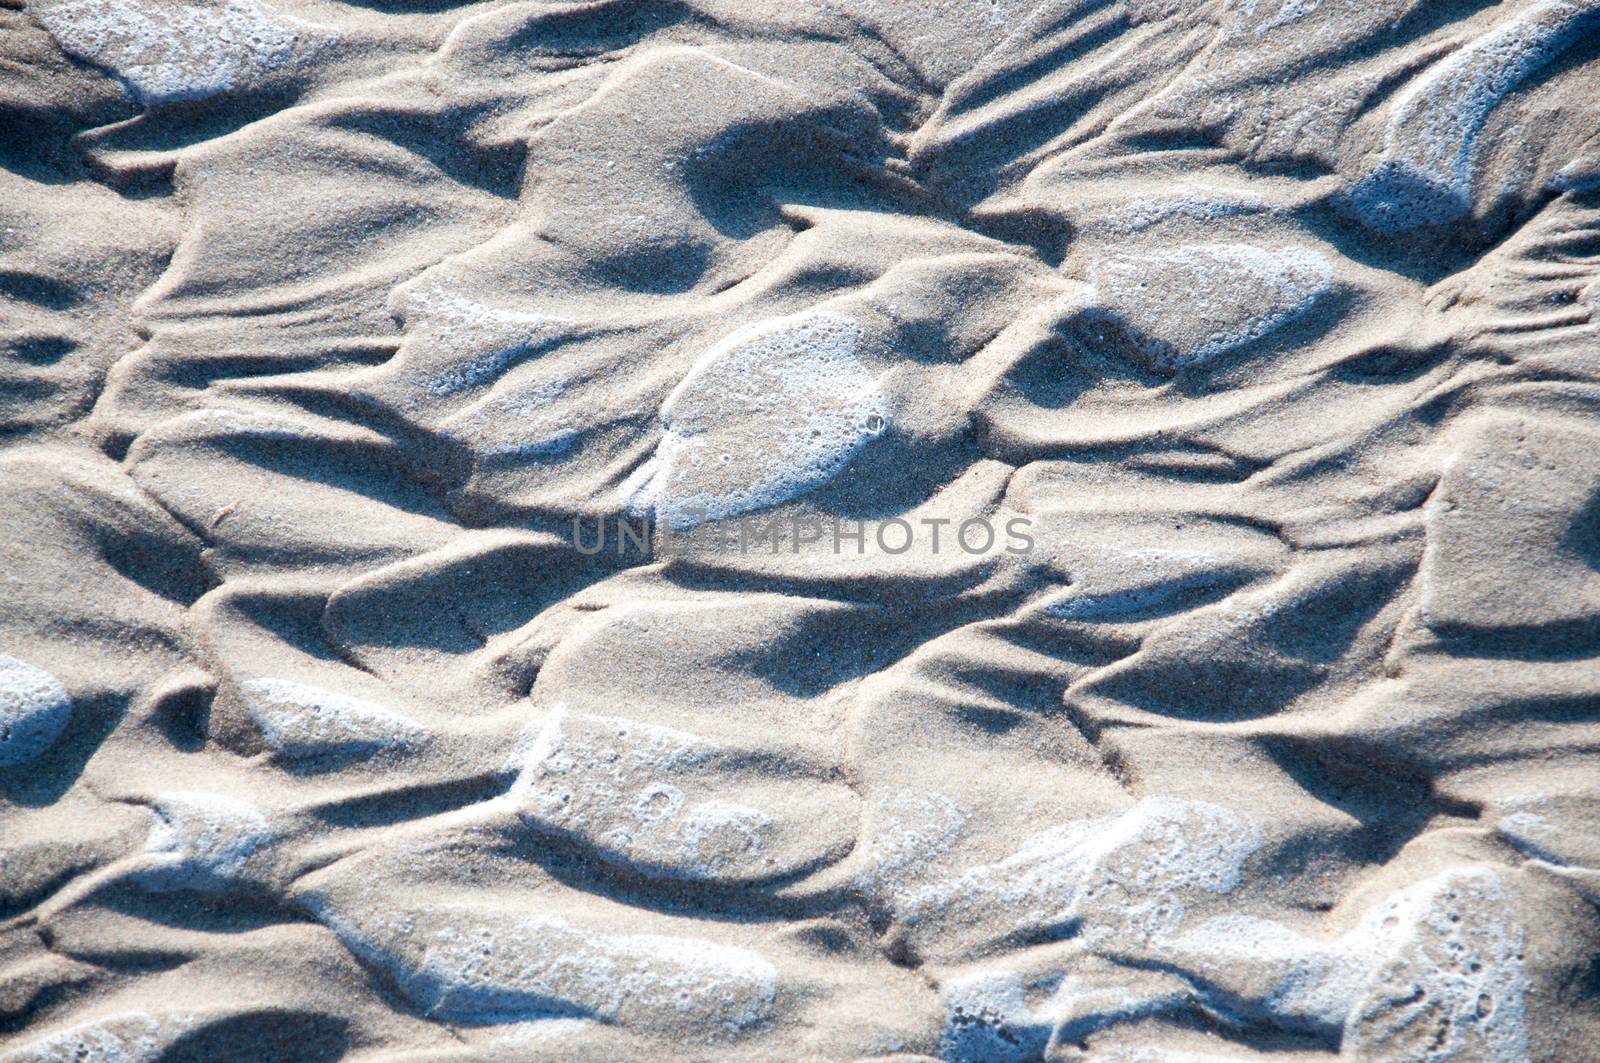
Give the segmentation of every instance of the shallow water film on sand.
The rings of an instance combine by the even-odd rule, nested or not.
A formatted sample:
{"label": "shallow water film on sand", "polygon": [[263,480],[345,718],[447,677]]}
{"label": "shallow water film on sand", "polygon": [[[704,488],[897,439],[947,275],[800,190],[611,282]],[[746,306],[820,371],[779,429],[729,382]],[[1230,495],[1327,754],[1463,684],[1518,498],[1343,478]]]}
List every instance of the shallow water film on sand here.
{"label": "shallow water film on sand", "polygon": [[1600,0],[0,0],[0,1063],[863,1061],[890,1063],[1600,1063]]}

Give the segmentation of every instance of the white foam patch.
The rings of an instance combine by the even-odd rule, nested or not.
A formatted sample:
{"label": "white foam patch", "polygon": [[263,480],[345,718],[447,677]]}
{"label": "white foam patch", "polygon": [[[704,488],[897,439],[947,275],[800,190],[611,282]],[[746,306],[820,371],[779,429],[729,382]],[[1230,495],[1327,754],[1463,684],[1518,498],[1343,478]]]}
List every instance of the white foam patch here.
{"label": "white foam patch", "polygon": [[[1047,1057],[1049,1044],[1070,1044],[1099,1029],[1161,1015],[1192,999],[1194,993],[1180,977],[1169,973],[1121,969],[1092,960],[1074,967],[1093,969],[1092,978],[1079,973],[1038,977],[1027,980],[1013,972],[984,970],[955,979],[943,987],[942,1000],[946,1014],[940,1057],[953,1063],[988,1063],[992,1061],[1035,1061]],[[1150,1063],[1228,1063],[1220,1057],[1135,1049],[1092,1058]]]}
{"label": "white foam patch", "polygon": [[1295,23],[1315,12],[1321,5],[1322,0],[1283,0],[1277,11],[1260,26],[1261,33],[1283,26]]}
{"label": "white foam patch", "polygon": [[887,406],[872,374],[857,353],[865,333],[860,322],[840,314],[819,310],[764,322],[736,331],[702,356],[660,409],[664,432],[656,453],[622,485],[627,508],[636,517],[650,514],[679,529],[781,503],[831,481],[887,423]]}
{"label": "white foam patch", "polygon": [[423,389],[436,396],[450,396],[494,382],[510,367],[513,360],[570,333],[572,323],[565,319],[495,307],[435,286],[403,289],[395,302],[404,318],[407,333],[403,351],[414,365]]}
{"label": "white foam patch", "polygon": [[323,918],[355,954],[390,973],[403,993],[432,1018],[475,1022],[522,1022],[543,1018],[592,1018],[633,1028],[687,1030],[713,1035],[741,1030],[770,1014],[777,997],[777,970],[753,951],[692,938],[648,934],[603,933],[580,928],[557,916],[513,914],[452,905],[381,915],[365,911],[345,917],[324,913]]}
{"label": "white foam patch", "polygon": [[[1193,995],[1179,978],[1172,975],[1097,969],[1098,980],[1091,982],[1074,975],[1041,977],[1026,981],[1016,973],[983,971],[963,976],[945,985],[941,995],[946,1015],[939,1056],[950,1063],[1031,1063],[1049,1057],[1049,1044],[1070,1044],[1090,1032],[1121,1022],[1132,1022],[1158,1015]],[[1099,1063],[1231,1063],[1223,1057],[1178,1051],[1137,1048],[1112,1049],[1109,1053],[1096,1052],[1092,1058]],[[1147,984],[1137,987],[1125,983],[1141,979]],[[1152,993],[1150,983],[1167,989]]]}
{"label": "white foam patch", "polygon": [[227,437],[282,441],[306,441],[320,438],[311,428],[293,418],[264,411],[251,411],[222,408],[213,408],[184,413],[166,422],[166,427],[174,430],[181,427],[217,432]]}
{"label": "white foam patch", "polygon": [[1229,558],[1211,552],[1148,547],[1117,548],[1097,547],[1088,552],[1093,569],[1092,584],[1076,586],[1046,606],[1047,614],[1065,619],[1097,620],[1121,617],[1163,604],[1182,593],[1222,581],[1237,571]]}
{"label": "white foam patch", "polygon": [[1367,224],[1384,231],[1397,231],[1422,225],[1447,223],[1469,214],[1476,175],[1479,135],[1492,110],[1516,87],[1585,35],[1600,17],[1600,5],[1576,0],[1541,0],[1434,65],[1398,95],[1390,110],[1383,151],[1372,171],[1350,191],[1351,201]]}
{"label": "white foam patch", "polygon": [[190,889],[209,891],[225,890],[254,871],[270,856],[271,833],[265,817],[251,804],[219,793],[176,791],[161,794],[151,804],[153,819],[144,850],[146,869],[139,875],[141,883],[151,890]]}
{"label": "white foam patch", "polygon": [[1124,330],[1135,357],[1156,369],[1168,371],[1197,365],[1266,335],[1301,316],[1333,284],[1333,266],[1323,254],[1308,247],[1288,246],[1272,249],[1237,243],[1188,244],[1170,250],[1109,255],[1095,263],[1091,270],[1096,314]]}
{"label": "white foam patch", "polygon": [[1196,993],[1179,973],[1123,967],[1101,961],[1075,963],[1073,972],[1062,979],[1055,993],[1040,1009],[1050,1019],[1053,1035],[1061,1042],[1077,1041],[1100,1029],[1172,1013],[1193,1001]]}
{"label": "white foam patch", "polygon": [[887,899],[893,904],[913,891],[915,883],[931,873],[934,859],[953,849],[966,824],[966,815],[953,799],[938,793],[899,792],[892,795],[877,809],[867,831],[868,841],[862,848],[855,880],[857,887],[870,897]]}
{"label": "white foam patch", "polygon": [[1082,218],[1079,231],[1089,234],[1113,236],[1131,236],[1170,221],[1181,220],[1208,222],[1266,211],[1269,206],[1261,196],[1248,191],[1201,184],[1185,184],[1176,189],[1112,208],[1099,210]]}
{"label": "white foam patch", "polygon": [[1317,1031],[1340,1039],[1348,1058],[1403,1063],[1524,1059],[1527,1051],[1525,1001],[1528,987],[1522,966],[1523,933],[1512,917],[1507,897],[1495,873],[1485,866],[1453,870],[1407,888],[1367,914],[1348,934],[1334,940],[1316,940],[1269,920],[1238,916],[1217,917],[1166,943],[1162,958],[1189,969],[1221,991],[1233,1010],[1290,1029]]}
{"label": "white foam patch", "polygon": [[1097,1058],[1097,1063],[1247,1063],[1261,1057],[1223,1056],[1210,1053],[1200,1053],[1178,1050],[1142,1047],[1116,1050]]}
{"label": "white foam patch", "polygon": [[139,1012],[130,1012],[83,1024],[24,1045],[14,1051],[0,1054],[0,1063],[151,1063],[160,1058],[171,1043],[193,1026],[193,1018],[183,1013],[173,1013],[160,1016]]}
{"label": "white foam patch", "polygon": [[1375,948],[1382,957],[1347,1023],[1345,1045],[1353,1058],[1409,1063],[1443,1063],[1447,1061],[1525,1059],[1528,1052],[1526,1001],[1528,986],[1522,963],[1523,931],[1513,920],[1504,890],[1493,870],[1481,867],[1450,872],[1403,891],[1362,925],[1360,947]]}
{"label": "white foam patch", "polygon": [[940,1045],[940,1058],[951,1063],[1030,1063],[1043,1058],[1051,1036],[1052,1022],[1048,1014],[1030,1007],[1022,980],[1013,974],[974,974],[945,987],[942,997],[946,1012],[946,1021]]}
{"label": "white foam patch", "polygon": [[695,768],[706,765],[721,753],[716,745],[692,734],[618,718],[575,714],[555,709],[527,747],[524,764],[508,796],[523,815],[538,824],[584,838],[604,859],[663,877],[695,880],[760,873],[773,833],[772,818],[764,812],[703,794],[704,782],[691,776]]}
{"label": "white foam patch", "polygon": [[382,706],[367,701],[284,679],[260,678],[241,683],[240,691],[245,707],[270,747],[286,760],[325,755],[360,756],[388,750],[416,748],[426,742],[426,732],[414,722]]}
{"label": "white foam patch", "polygon": [[[1172,1014],[1197,999],[1194,987],[1178,972],[1153,969],[1161,960],[1146,967],[1124,967],[1092,955],[1075,957],[1069,973],[1034,975],[1026,979],[1015,972],[985,967],[947,982],[941,989],[946,1018],[940,1057],[958,1063],[979,1063],[993,1059],[1037,1060],[1048,1055],[1047,1046],[1073,1044],[1104,1028]],[[1179,1053],[1170,1056],[1172,1063],[1212,1063],[1212,1058]],[[1108,1059],[1145,1059],[1138,1049],[1131,1056],[1104,1056]],[[1149,1060],[1168,1060],[1166,1055],[1152,1055]]]}
{"label": "white foam patch", "polygon": [[557,404],[567,391],[566,382],[559,380],[543,380],[494,394],[448,419],[444,424],[446,432],[480,455],[537,458],[556,456],[568,451],[580,436],[581,422],[572,415],[571,403],[564,409]]}
{"label": "white foam patch", "polygon": [[[1545,816],[1525,806],[1496,819],[1495,827],[1498,833],[1523,856],[1555,865],[1565,864],[1566,860],[1561,856],[1564,840],[1561,828]],[[1542,799],[1535,797],[1524,803],[1536,806],[1543,803]]]}
{"label": "white foam patch", "polygon": [[309,31],[328,31],[329,27],[303,22],[253,0],[34,0],[28,8],[69,55],[107,70],[122,80],[135,100],[145,105],[204,98],[234,91],[290,62],[297,42]]}
{"label": "white foam patch", "polygon": [[61,736],[71,718],[72,702],[64,686],[51,673],[13,657],[0,655],[0,768],[27,763],[42,754]]}
{"label": "white foam patch", "polygon": [[1237,885],[1242,864],[1261,844],[1258,829],[1227,809],[1205,802],[1150,797],[1117,816],[1070,822],[1030,837],[1017,852],[997,863],[979,866],[916,891],[906,899],[901,917],[935,937],[963,927],[981,927],[990,940],[1018,934],[1031,937],[1076,934],[1090,947],[1115,941],[1123,946],[1166,939],[1180,927],[1185,915],[1185,899],[1195,891],[1226,893]]}
{"label": "white foam patch", "polygon": [[500,1027],[504,1034],[503,1042],[521,1048],[570,1037],[591,1029],[596,1025],[593,1020],[577,1018],[547,1018],[508,1024]]}
{"label": "white foam patch", "polygon": [[1238,36],[1248,32],[1259,37],[1284,26],[1292,25],[1314,13],[1321,7],[1322,0],[1277,0],[1276,4],[1268,0],[1243,0],[1236,8],[1239,19],[1231,36]]}

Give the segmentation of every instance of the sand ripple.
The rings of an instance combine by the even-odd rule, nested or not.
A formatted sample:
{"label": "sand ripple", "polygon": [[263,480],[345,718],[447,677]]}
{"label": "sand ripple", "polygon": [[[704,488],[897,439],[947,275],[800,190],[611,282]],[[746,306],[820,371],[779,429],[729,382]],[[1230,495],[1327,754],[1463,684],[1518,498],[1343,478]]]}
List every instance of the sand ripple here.
{"label": "sand ripple", "polygon": [[1600,869],[1600,175],[1592,95],[1600,3],[1566,0],[1441,5],[1402,0],[685,0],[396,4],[377,0],[23,0],[0,11],[0,1060],[1077,1060],[1116,1063],[1576,1063],[1595,1058]]}

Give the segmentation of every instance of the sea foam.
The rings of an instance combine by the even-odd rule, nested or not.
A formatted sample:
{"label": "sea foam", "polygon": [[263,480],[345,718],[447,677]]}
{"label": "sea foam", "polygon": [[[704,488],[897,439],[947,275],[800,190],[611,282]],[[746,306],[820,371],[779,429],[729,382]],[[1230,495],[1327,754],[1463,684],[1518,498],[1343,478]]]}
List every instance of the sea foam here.
{"label": "sea foam", "polygon": [[1189,244],[1165,251],[1117,253],[1100,259],[1091,269],[1094,299],[1090,317],[1121,329],[1133,359],[1157,370],[1169,372],[1203,364],[1228,351],[1265,336],[1301,316],[1333,284],[1333,266],[1325,255],[1309,247],[1289,246],[1270,249],[1242,243]]}
{"label": "sea foam", "polygon": [[65,688],[55,676],[37,667],[12,657],[0,655],[0,768],[18,765],[36,759],[61,736],[71,718],[72,702]]}
{"label": "sea foam", "polygon": [[225,794],[190,791],[173,791],[158,795],[151,803],[153,818],[144,850],[146,869],[138,876],[142,885],[154,891],[189,889],[216,893],[233,888],[270,858],[271,835],[266,818],[253,805]]}
{"label": "sea foam", "polygon": [[860,322],[839,313],[815,311],[763,322],[736,331],[702,356],[661,407],[662,438],[654,454],[622,487],[628,510],[639,517],[651,513],[673,527],[682,528],[778,504],[830,481],[887,425],[887,405],[870,370],[858,355],[865,331]]}
{"label": "sea foam", "polygon": [[904,903],[903,916],[910,925],[925,924],[930,935],[944,934],[964,925],[984,925],[991,935],[1061,936],[1076,931],[1090,945],[1115,941],[1122,945],[1165,939],[1184,922],[1186,896],[1194,890],[1222,894],[1236,886],[1243,863],[1260,845],[1259,829],[1230,811],[1210,803],[1169,798],[1150,798],[1113,817],[1072,821],[1031,836],[1016,852],[997,863],[979,866],[916,891]]}
{"label": "sea foam", "polygon": [[515,913],[484,908],[444,904],[396,911],[320,912],[321,917],[356,955],[389,973],[405,996],[430,1017],[456,1021],[505,1023],[552,1019],[593,1018],[633,1028],[691,1030],[703,1036],[723,1035],[743,1029],[769,1015],[777,996],[777,969],[754,952],[701,939],[653,934],[609,933],[582,928],[557,915]]}
{"label": "sea foam", "polygon": [[0,1063],[152,1063],[161,1058],[177,1039],[194,1026],[193,1017],[183,1013],[154,1014],[143,1012],[127,1012],[80,1024],[34,1041],[0,1055]]}
{"label": "sea foam", "polygon": [[122,80],[136,101],[147,105],[205,98],[233,91],[288,64],[298,43],[307,32],[328,30],[283,14],[256,0],[187,0],[181,3],[158,0],[34,0],[28,7],[68,54],[109,71]]}
{"label": "sea foam", "polygon": [[246,708],[271,748],[283,758],[292,760],[323,755],[364,756],[391,749],[412,748],[424,742],[427,736],[421,727],[391,710],[371,702],[284,679],[262,677],[241,683],[240,692]]}
{"label": "sea foam", "polygon": [[610,717],[575,714],[558,709],[550,715],[525,749],[523,766],[508,795],[523,817],[543,829],[564,832],[592,844],[604,860],[656,877],[695,880],[753,876],[766,871],[774,838],[773,818],[767,812],[716,796],[714,767],[722,752],[716,744],[686,732]]}
{"label": "sea foam", "polygon": [[1378,230],[1393,231],[1451,222],[1469,213],[1476,176],[1481,131],[1491,112],[1519,85],[1589,31],[1600,18],[1600,5],[1572,0],[1545,0],[1535,3],[1440,61],[1399,93],[1390,111],[1383,150],[1375,166],[1349,193],[1350,202],[1362,219]]}
{"label": "sea foam", "polygon": [[1342,1044],[1344,1055],[1354,1060],[1412,1063],[1525,1058],[1527,1050],[1526,1009],[1527,982],[1522,967],[1523,932],[1512,915],[1507,894],[1494,869],[1470,865],[1410,885],[1371,910],[1345,936],[1329,939],[1312,938],[1268,920],[1236,915],[1212,918],[1167,944],[1166,957],[1202,977],[1235,1016],[1268,1020],[1284,1029],[1321,1033]]}

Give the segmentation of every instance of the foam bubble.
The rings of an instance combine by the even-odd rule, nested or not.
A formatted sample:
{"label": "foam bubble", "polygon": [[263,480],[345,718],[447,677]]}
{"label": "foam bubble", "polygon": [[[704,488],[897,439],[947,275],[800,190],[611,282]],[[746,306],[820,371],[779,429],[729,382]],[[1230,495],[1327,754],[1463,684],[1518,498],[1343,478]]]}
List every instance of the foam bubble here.
{"label": "foam bubble", "polygon": [[29,762],[39,756],[59,738],[70,719],[73,704],[65,688],[52,674],[16,658],[0,655],[0,768]]}
{"label": "foam bubble", "polygon": [[160,1058],[176,1038],[193,1026],[192,1017],[182,1013],[158,1016],[142,1012],[129,1012],[86,1023],[42,1038],[0,1056],[0,1063],[151,1063]]}
{"label": "foam bubble", "polygon": [[354,953],[391,973],[402,992],[431,1017],[447,1020],[506,1023],[551,1018],[594,1018],[635,1028],[687,1029],[713,1035],[741,1030],[769,1014],[776,1001],[777,971],[755,952],[696,938],[590,931],[557,916],[515,914],[456,905],[381,914],[369,911],[322,917]]}
{"label": "foam bubble", "polygon": [[929,873],[933,859],[952,849],[966,825],[966,816],[958,804],[945,795],[933,793],[899,792],[890,796],[875,812],[867,843],[863,848],[855,880],[857,887],[873,899],[886,899],[895,904],[912,892],[914,882]]}
{"label": "foam bubble", "polygon": [[426,741],[426,733],[417,724],[378,704],[284,679],[262,678],[244,682],[239,687],[246,709],[273,750],[288,760],[323,755],[368,755],[390,749],[414,748]]}
{"label": "foam bubble", "polygon": [[777,504],[820,486],[835,477],[869,440],[887,427],[888,408],[869,368],[857,355],[865,330],[857,320],[837,313],[814,311],[760,323],[735,332],[702,356],[660,409],[664,433],[654,455],[622,485],[627,507],[636,517],[653,513],[674,528],[683,528]]}
{"label": "foam bubble", "polygon": [[509,795],[523,816],[538,825],[586,838],[606,860],[667,878],[702,879],[761,872],[773,829],[771,817],[757,809],[699,794],[705,783],[693,776],[694,769],[708,765],[721,753],[716,745],[686,732],[610,717],[577,715],[556,709],[527,747],[525,763]]}
{"label": "foam bubble", "polygon": [[1332,940],[1313,939],[1269,920],[1240,916],[1217,917],[1166,943],[1165,957],[1206,978],[1234,1013],[1268,1020],[1284,1029],[1317,1031],[1340,1041],[1349,1059],[1409,1063],[1526,1058],[1525,979],[1522,967],[1522,929],[1513,921],[1506,893],[1492,869],[1474,866],[1450,871],[1407,887],[1368,913],[1349,933]]}
{"label": "foam bubble", "polygon": [[954,981],[943,993],[946,1021],[940,1045],[941,1058],[954,1063],[1028,1063],[1042,1058],[1050,1038],[1052,1025],[1049,1016],[1030,1008],[1021,978],[1010,974],[984,973]]}
{"label": "foam bubble", "polygon": [[1350,202],[1365,222],[1381,231],[1398,231],[1422,225],[1447,223],[1470,213],[1480,132],[1489,115],[1508,93],[1584,35],[1600,15],[1600,6],[1568,0],[1542,0],[1440,61],[1398,95],[1389,113],[1384,149],[1372,171],[1350,191]]}
{"label": "foam bubble", "polygon": [[1075,587],[1064,596],[1051,602],[1045,609],[1050,615],[1066,619],[1095,620],[1126,616],[1164,603],[1187,591],[1221,582],[1237,572],[1230,559],[1210,552],[1156,548],[1097,548],[1090,551],[1097,583],[1121,583],[1122,588],[1090,591]]}
{"label": "foam bubble", "polygon": [[1196,890],[1225,894],[1237,884],[1242,864],[1260,845],[1259,830],[1228,810],[1209,803],[1168,798],[1149,798],[1116,816],[1070,822],[1032,836],[1012,855],[997,863],[982,865],[917,891],[905,903],[904,918],[910,925],[924,924],[930,934],[943,934],[962,926],[983,926],[992,939],[1019,933],[1031,936],[1064,934],[1074,929],[1090,946],[1105,943],[1136,944],[1170,937],[1184,920],[1186,895]]}
{"label": "foam bubble", "polygon": [[1094,264],[1091,271],[1095,303],[1090,316],[1121,328],[1129,343],[1130,353],[1153,368],[1166,371],[1198,365],[1232,349],[1262,337],[1300,317],[1333,282],[1333,266],[1323,254],[1308,247],[1291,246],[1269,249],[1247,244],[1215,243],[1184,245],[1171,250],[1108,255]]}
{"label": "foam bubble", "polygon": [[1079,227],[1081,232],[1112,236],[1131,236],[1169,221],[1182,220],[1209,222],[1231,217],[1262,212],[1268,209],[1266,201],[1257,193],[1203,184],[1185,184],[1174,190],[1083,216]]}
{"label": "foam bubble", "polygon": [[143,105],[202,98],[230,92],[287,64],[299,39],[306,31],[329,29],[289,17],[256,0],[34,0],[28,7],[68,55],[106,69],[123,81],[131,95]]}
{"label": "foam bubble", "polygon": [[269,855],[270,831],[265,817],[251,804],[225,795],[205,792],[175,791],[161,794],[151,804],[153,819],[144,850],[147,868],[140,876],[140,881],[151,890],[190,889],[220,892],[258,868]]}
{"label": "foam bubble", "polygon": [[1352,1059],[1407,1063],[1443,1063],[1447,1061],[1523,1059],[1527,1057],[1526,998],[1528,987],[1522,964],[1523,932],[1511,917],[1508,898],[1496,874],[1486,866],[1452,871],[1412,887],[1393,898],[1360,927],[1355,948],[1382,956],[1347,1022],[1345,1049]]}
{"label": "foam bubble", "polygon": [[396,301],[400,313],[404,316],[407,334],[403,352],[416,363],[423,389],[437,396],[448,396],[494,382],[505,372],[513,360],[570,332],[571,321],[544,315],[503,309],[434,286],[402,290]]}

